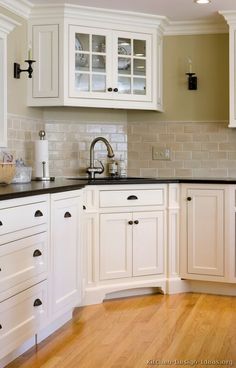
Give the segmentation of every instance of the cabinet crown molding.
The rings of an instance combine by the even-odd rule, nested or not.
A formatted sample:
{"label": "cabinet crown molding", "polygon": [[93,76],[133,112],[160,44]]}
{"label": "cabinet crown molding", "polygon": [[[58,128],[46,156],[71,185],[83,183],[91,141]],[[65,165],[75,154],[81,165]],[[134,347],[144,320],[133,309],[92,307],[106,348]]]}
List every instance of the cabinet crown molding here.
{"label": "cabinet crown molding", "polygon": [[22,25],[18,22],[2,14],[0,14],[0,32],[7,34],[11,32],[15,27],[15,26],[19,26]]}
{"label": "cabinet crown molding", "polygon": [[49,5],[43,5],[33,6],[30,17],[31,19],[40,18],[45,19],[54,18],[64,19],[62,18],[67,18],[79,20],[79,19],[91,21],[97,21],[101,22],[105,21],[114,24],[136,25],[140,27],[143,26],[150,28],[159,28],[164,31],[165,24],[167,23],[167,19],[165,16],[161,16],[149,14],[132,12],[114,10],[108,9],[74,5],[70,4],[60,5],[47,4]]}
{"label": "cabinet crown molding", "polygon": [[7,9],[17,15],[23,18],[28,19],[30,15],[31,9],[33,6],[33,5],[30,1],[26,0],[0,0],[0,6],[1,6]]}

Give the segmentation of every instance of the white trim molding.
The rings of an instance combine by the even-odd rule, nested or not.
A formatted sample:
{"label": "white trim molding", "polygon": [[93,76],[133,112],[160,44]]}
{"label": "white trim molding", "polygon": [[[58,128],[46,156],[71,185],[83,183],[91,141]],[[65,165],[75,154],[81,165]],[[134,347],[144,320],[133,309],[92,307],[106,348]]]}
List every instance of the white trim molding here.
{"label": "white trim molding", "polygon": [[0,5],[8,10],[21,17],[27,19],[30,17],[31,10],[33,6],[33,5],[30,1],[26,0],[0,0]]}
{"label": "white trim molding", "polygon": [[18,22],[2,14],[0,14],[0,32],[2,32],[6,34],[10,33],[15,27],[15,26],[19,26],[22,25]]}
{"label": "white trim molding", "polygon": [[165,36],[178,35],[185,35],[210,34],[227,33],[229,32],[227,24],[223,21],[218,23],[206,21],[169,21],[165,28],[164,33]]}

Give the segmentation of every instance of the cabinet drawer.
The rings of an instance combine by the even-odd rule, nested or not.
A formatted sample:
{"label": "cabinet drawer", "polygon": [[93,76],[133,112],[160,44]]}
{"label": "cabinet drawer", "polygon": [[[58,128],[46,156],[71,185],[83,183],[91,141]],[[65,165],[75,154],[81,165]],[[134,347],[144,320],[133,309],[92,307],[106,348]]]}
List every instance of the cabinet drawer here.
{"label": "cabinet drawer", "polygon": [[39,203],[26,204],[28,205],[13,206],[8,208],[0,209],[0,235],[6,234],[27,228],[46,223],[48,220],[48,206],[47,202],[37,202]]}
{"label": "cabinet drawer", "polygon": [[47,251],[48,253],[47,244],[47,232],[39,234],[9,243],[0,246],[0,293],[11,288],[21,284],[30,279],[39,275],[43,278],[46,274],[47,268],[47,258],[48,260]]}
{"label": "cabinet drawer", "polygon": [[0,359],[18,347],[24,342],[35,334],[46,322],[48,313],[47,288],[47,283],[45,281],[21,293],[0,303]]}
{"label": "cabinet drawer", "polygon": [[164,205],[165,199],[164,187],[158,189],[153,189],[131,190],[109,190],[100,192],[100,207],[108,207],[139,206],[146,206],[144,205],[154,206],[158,205],[159,206]]}

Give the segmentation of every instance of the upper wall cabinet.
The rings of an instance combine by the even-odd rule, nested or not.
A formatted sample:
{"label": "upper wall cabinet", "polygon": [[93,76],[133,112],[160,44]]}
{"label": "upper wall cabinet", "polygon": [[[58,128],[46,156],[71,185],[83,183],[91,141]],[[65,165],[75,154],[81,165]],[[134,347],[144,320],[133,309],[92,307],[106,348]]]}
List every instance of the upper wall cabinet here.
{"label": "upper wall cabinet", "polygon": [[0,13],[0,147],[7,147],[7,36],[9,32],[13,30],[15,26],[20,24],[5,16]]}
{"label": "upper wall cabinet", "polygon": [[35,9],[29,25],[29,38],[32,42],[33,50],[33,57],[35,61],[32,81],[29,81],[29,106],[78,106],[112,108],[162,110],[162,24],[166,18],[139,14],[134,14],[74,6],[64,5],[66,6],[49,6],[45,8]]}
{"label": "upper wall cabinet", "polygon": [[223,15],[227,22],[229,26],[229,64],[230,62],[229,68],[229,72],[230,94],[230,116],[229,127],[236,128],[236,11],[223,11],[219,14]]}

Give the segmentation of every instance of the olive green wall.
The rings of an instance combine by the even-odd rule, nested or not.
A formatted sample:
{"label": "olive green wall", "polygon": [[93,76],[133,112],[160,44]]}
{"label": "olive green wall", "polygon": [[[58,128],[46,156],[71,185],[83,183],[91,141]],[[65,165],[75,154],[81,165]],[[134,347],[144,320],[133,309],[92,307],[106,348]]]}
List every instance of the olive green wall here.
{"label": "olive green wall", "polygon": [[[128,121],[146,122],[153,121],[181,121],[185,122],[192,121],[211,121],[228,120],[229,106],[229,101],[228,34],[212,34],[210,35],[174,36],[168,36],[164,37],[164,73],[163,77],[164,93],[164,113],[143,111],[128,111]],[[185,74],[188,70],[188,56],[192,59],[193,72],[196,72],[198,79],[198,89],[190,92],[187,88],[187,78]]]}

